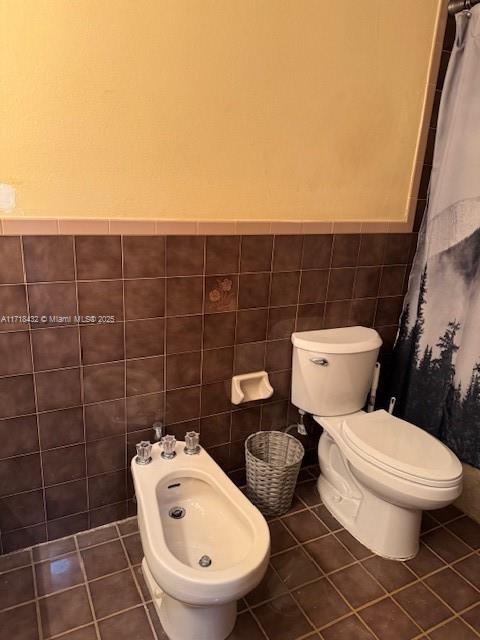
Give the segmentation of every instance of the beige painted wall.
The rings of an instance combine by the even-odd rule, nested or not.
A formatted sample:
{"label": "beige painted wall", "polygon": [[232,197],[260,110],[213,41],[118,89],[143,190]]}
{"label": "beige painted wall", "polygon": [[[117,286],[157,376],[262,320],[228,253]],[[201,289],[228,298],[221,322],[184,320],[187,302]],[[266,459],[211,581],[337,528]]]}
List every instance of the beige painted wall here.
{"label": "beige painted wall", "polygon": [[0,180],[16,187],[18,210],[29,216],[70,217],[139,217],[253,219],[404,220],[417,158],[434,43],[438,40],[440,0],[341,0],[99,0],[1,0],[0,9]]}

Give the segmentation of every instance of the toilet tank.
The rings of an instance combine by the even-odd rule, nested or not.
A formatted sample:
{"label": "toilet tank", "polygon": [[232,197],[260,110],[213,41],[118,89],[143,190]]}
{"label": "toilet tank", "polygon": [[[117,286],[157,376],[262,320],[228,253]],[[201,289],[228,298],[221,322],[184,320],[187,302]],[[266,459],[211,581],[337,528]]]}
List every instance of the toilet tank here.
{"label": "toilet tank", "polygon": [[292,404],[308,413],[319,416],[333,416],[347,414],[360,410],[364,407],[372,381],[374,370],[382,340],[376,330],[359,326],[314,331],[298,332],[292,334],[293,352],[292,377]]}

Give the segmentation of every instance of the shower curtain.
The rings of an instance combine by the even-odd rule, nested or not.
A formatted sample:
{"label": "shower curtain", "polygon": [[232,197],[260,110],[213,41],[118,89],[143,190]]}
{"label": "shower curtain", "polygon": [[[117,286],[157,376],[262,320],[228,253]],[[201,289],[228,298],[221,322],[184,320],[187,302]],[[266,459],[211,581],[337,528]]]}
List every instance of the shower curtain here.
{"label": "shower curtain", "polygon": [[396,397],[394,413],[421,427],[443,441],[465,462],[480,468],[480,5],[475,5],[470,14],[463,12],[456,15],[457,31],[442,95],[428,200],[394,351],[392,396]]}

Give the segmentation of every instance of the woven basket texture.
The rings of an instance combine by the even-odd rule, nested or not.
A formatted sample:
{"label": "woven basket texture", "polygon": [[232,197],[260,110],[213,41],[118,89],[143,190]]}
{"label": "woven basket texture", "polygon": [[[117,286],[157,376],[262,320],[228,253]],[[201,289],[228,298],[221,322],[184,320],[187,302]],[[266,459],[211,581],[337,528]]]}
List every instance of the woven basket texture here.
{"label": "woven basket texture", "polygon": [[286,513],[291,507],[294,491],[304,453],[304,447],[295,437],[280,431],[261,431],[249,436],[245,443],[247,486],[246,492],[249,498],[265,516],[277,516]]}

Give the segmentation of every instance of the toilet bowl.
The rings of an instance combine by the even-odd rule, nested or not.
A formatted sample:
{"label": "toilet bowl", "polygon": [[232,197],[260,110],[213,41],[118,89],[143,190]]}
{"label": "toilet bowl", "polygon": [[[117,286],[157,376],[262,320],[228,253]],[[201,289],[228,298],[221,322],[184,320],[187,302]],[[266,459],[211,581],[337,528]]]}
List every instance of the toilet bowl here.
{"label": "toilet bowl", "polygon": [[436,438],[414,426],[381,410],[370,413],[358,412],[344,416],[314,418],[325,429],[320,439],[318,450],[321,473],[317,485],[323,503],[342,525],[357,539],[376,554],[392,559],[403,560],[414,557],[418,550],[422,511],[441,508],[453,502],[461,493],[462,481],[462,467],[455,455]]}
{"label": "toilet bowl", "polygon": [[144,553],[142,565],[144,576],[162,625],[170,640],[224,640],[231,632],[235,624],[237,600],[256,587],[263,577],[269,561],[270,541],[269,529],[264,518],[203,449],[196,455],[187,455],[184,451],[184,442],[177,442],[174,459],[163,459],[159,445],[153,445],[150,464],[139,465],[133,459],[131,466],[138,508],[139,529]]}
{"label": "toilet bowl", "polygon": [[336,519],[358,540],[373,552],[386,558],[403,560],[414,557],[418,551],[422,510],[444,508],[460,495],[462,487],[462,466],[456,456],[438,440],[421,429],[382,410],[367,413],[363,410],[371,383],[381,341],[377,331],[362,326],[293,333],[292,403],[303,411],[310,413],[323,429],[318,448],[320,473],[317,485],[323,503]]}

